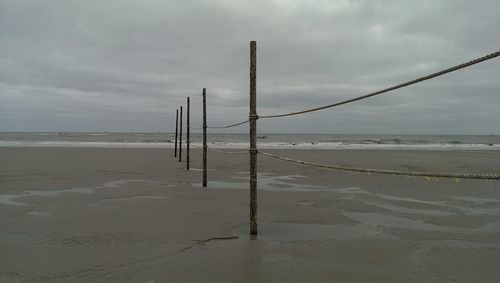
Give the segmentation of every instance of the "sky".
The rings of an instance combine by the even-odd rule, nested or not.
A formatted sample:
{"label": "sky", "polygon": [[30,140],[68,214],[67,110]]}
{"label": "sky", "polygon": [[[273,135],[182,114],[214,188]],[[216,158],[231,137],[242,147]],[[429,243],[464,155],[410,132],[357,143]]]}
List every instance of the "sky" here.
{"label": "sky", "polygon": [[[207,87],[208,124],[214,126],[226,125],[247,119],[249,108],[249,41],[257,40],[257,112],[262,115],[285,113],[330,104],[390,86],[500,50],[500,2],[496,0],[422,0],[418,1],[320,0],[256,0],[252,1],[230,0],[197,1],[191,0],[94,0],[78,1],[0,0],[0,132],[15,131],[170,132],[175,129],[175,111],[191,97],[191,127],[201,127],[201,92]],[[500,134],[500,59],[496,58],[457,72],[396,91],[335,108],[287,118],[263,119],[258,120],[258,133],[277,133],[492,134]],[[248,132],[248,124],[218,132]]]}

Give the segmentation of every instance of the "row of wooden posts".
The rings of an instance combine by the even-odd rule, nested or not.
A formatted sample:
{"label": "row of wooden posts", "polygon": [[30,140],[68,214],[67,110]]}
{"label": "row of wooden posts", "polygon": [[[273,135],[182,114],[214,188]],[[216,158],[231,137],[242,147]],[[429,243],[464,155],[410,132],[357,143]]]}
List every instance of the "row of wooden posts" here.
{"label": "row of wooden posts", "polygon": [[[206,108],[206,90],[207,89],[203,88],[203,149],[203,187],[207,187],[207,141]],[[176,121],[175,138],[174,157],[178,157],[178,161],[181,162],[182,160],[182,131],[183,106],[180,106],[180,121],[179,118],[179,109],[176,110]],[[187,97],[186,129],[186,170],[190,170],[190,105],[190,97]]]}
{"label": "row of wooden posts", "polygon": [[[250,235],[257,235],[257,153],[258,155],[257,146],[256,124],[258,117],[256,110],[256,41],[250,41],[250,48],[250,104],[249,119],[250,129],[249,142],[250,146],[249,150],[250,174]],[[203,88],[202,96],[203,98],[203,180],[203,187],[207,187],[207,139],[206,106],[206,89]],[[179,110],[176,110],[175,150],[174,151],[174,157],[178,157],[178,161],[182,162],[182,126],[183,108],[181,105],[179,118]],[[186,170],[190,170],[190,98],[187,96],[186,131]]]}

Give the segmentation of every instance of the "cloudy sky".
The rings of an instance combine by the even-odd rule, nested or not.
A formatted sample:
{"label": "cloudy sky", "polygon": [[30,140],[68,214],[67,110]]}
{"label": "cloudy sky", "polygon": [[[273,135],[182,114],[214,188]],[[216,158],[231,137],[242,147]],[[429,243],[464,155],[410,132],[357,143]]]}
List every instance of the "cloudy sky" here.
{"label": "cloudy sky", "polygon": [[[258,112],[263,115],[280,113],[329,104],[376,90],[500,50],[500,2],[496,0],[421,0],[417,1],[299,0],[240,1],[236,0],[195,1],[191,0],[92,0],[78,1],[0,0],[0,131],[173,131],[176,110],[190,95],[192,102],[192,123],[195,128],[201,124],[201,89],[207,87],[209,124],[216,126],[244,120],[248,114],[249,40],[256,40],[258,47]],[[278,133],[302,132],[313,133],[500,134],[500,58],[458,72],[397,91],[336,108],[294,117],[258,121],[259,132]],[[227,132],[248,132],[247,124]]]}

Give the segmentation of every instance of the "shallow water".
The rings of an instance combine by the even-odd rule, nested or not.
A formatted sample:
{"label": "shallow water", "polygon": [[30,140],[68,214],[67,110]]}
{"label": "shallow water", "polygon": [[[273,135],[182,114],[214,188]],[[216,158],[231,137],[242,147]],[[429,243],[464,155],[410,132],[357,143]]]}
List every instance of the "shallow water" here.
{"label": "shallow water", "polygon": [[36,216],[50,216],[51,214],[45,211],[30,211],[26,213],[27,215]]}
{"label": "shallow water", "polygon": [[[303,192],[312,191],[331,191],[330,187],[301,184],[296,183],[297,179],[306,178],[301,175],[290,175],[278,176],[267,173],[258,173],[258,190],[263,191],[299,191]],[[234,176],[233,179],[245,180],[245,182],[233,182],[213,181],[209,181],[207,185],[208,188],[219,189],[249,189],[249,176]],[[193,183],[193,187],[202,187],[202,183]],[[240,172],[241,175],[249,173]]]}
{"label": "shallow water", "polygon": [[119,197],[115,198],[110,198],[102,199],[99,201],[123,201],[137,199],[171,199],[168,197],[156,195],[134,195],[136,196]]}
{"label": "shallow water", "polygon": [[[366,200],[361,199],[361,200],[357,199],[360,201],[367,205],[368,205],[384,209],[390,211],[400,213],[415,214],[419,215],[436,216],[443,216],[456,215],[456,213],[441,210],[425,209],[410,208],[386,203]],[[355,198],[349,198],[348,199],[352,200]]]}
{"label": "shallow water", "polygon": [[[192,167],[188,170],[193,171],[197,171],[199,172],[204,170],[201,168],[194,168]],[[209,169],[211,168],[207,169],[207,171],[215,171],[217,170],[213,168]]]}
{"label": "shallow water", "polygon": [[25,196],[29,196],[29,194],[18,194],[16,195],[0,195],[0,204],[7,205],[11,205],[24,206],[29,204],[15,201],[12,200],[14,199]]}
{"label": "shallow water", "polygon": [[[391,236],[368,225],[361,224],[355,225],[333,225],[311,224],[285,223],[262,223],[258,225],[258,239],[274,241],[294,241],[317,240],[345,240],[368,237],[381,238],[391,237]],[[236,228],[232,232],[232,234],[243,238],[249,238],[249,228],[247,224],[246,226]]]}
{"label": "shallow water", "polygon": [[[6,205],[25,206],[32,205],[24,202],[16,201],[16,199],[20,198],[33,196],[42,197],[56,197],[61,194],[66,193],[91,194],[95,193],[95,189],[118,188],[122,188],[126,185],[132,183],[160,183],[160,181],[151,180],[133,179],[127,179],[123,180],[110,181],[94,188],[80,187],[71,188],[67,189],[55,190],[31,190],[18,194],[0,195],[0,204]],[[161,196],[146,195],[137,196],[129,197],[129,199],[138,198],[149,199],[166,198]]]}
{"label": "shallow water", "polygon": [[63,193],[72,193],[89,194],[93,193],[93,189],[89,188],[71,188],[69,189],[56,190],[44,191],[33,191],[31,190],[24,193],[11,195],[0,195],[0,204],[9,205],[16,205],[21,206],[30,205],[30,204],[13,200],[24,197],[36,196],[43,197],[55,197]]}
{"label": "shallow water", "polygon": [[162,182],[157,180],[137,179],[124,179],[122,180],[118,180],[107,182],[100,186],[96,187],[96,189],[113,188],[121,188],[128,184],[133,183],[147,183],[151,184],[160,183]]}
{"label": "shallow water", "polygon": [[434,231],[442,232],[463,233],[468,233],[472,231],[466,228],[458,227],[452,227],[440,226],[424,222],[425,221],[420,220],[384,214],[371,212],[355,212],[343,211],[342,215],[352,220],[357,222],[366,224],[375,227],[381,227],[396,228],[417,230]]}
{"label": "shallow water", "polygon": [[74,188],[60,190],[42,191],[26,191],[31,195],[35,196],[48,197],[54,197],[59,195],[63,193],[75,193],[86,194],[90,194],[94,192],[92,188],[78,187]]}
{"label": "shallow water", "polygon": [[498,199],[489,199],[474,197],[455,196],[448,196],[448,197],[453,199],[462,201],[471,202],[475,204],[484,205],[482,204],[496,203],[500,203],[500,200]]}

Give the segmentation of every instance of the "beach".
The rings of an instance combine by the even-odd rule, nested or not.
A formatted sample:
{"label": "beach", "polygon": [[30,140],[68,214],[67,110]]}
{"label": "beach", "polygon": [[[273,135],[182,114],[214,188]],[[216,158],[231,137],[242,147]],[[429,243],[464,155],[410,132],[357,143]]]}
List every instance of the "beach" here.
{"label": "beach", "polygon": [[[187,171],[184,162],[178,162],[171,148],[0,147],[0,282],[498,282],[500,275],[500,181],[411,177],[348,172],[300,165],[258,155],[258,237],[250,237],[248,232],[249,216],[248,154],[231,155],[208,151],[208,188],[202,188],[201,149],[191,149],[191,170]],[[308,161],[354,167],[418,171],[499,173],[500,151],[496,150],[397,150],[349,149],[333,150],[267,149],[273,154]]]}

